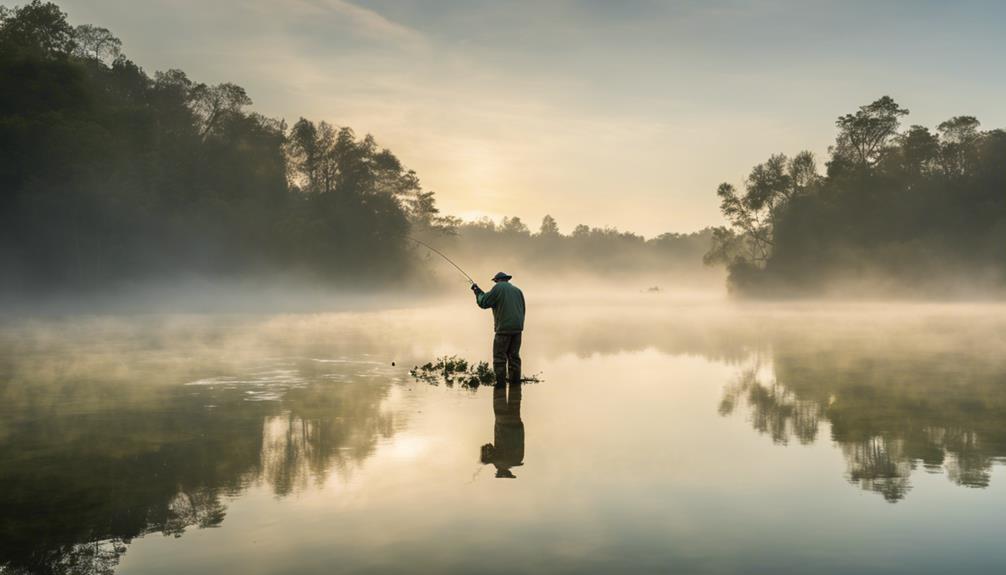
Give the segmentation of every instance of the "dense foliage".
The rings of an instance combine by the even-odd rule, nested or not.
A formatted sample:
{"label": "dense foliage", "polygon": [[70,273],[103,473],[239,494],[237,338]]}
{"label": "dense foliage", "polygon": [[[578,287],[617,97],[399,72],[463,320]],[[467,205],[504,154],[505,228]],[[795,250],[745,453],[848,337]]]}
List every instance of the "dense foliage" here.
{"label": "dense foliage", "polygon": [[301,119],[289,131],[283,123],[248,111],[251,100],[241,87],[227,83],[213,86],[195,82],[178,69],[149,75],[119,52],[120,42],[107,30],[86,25],[73,28],[56,5],[36,1],[0,14],[0,81],[0,252],[8,288],[34,289],[38,286],[85,288],[132,280],[156,280],[184,273],[239,277],[277,271],[297,271],[331,279],[379,279],[402,273],[407,249],[402,236],[423,204],[417,198],[433,201],[391,152],[379,148],[371,137],[356,138],[351,130]]}
{"label": "dense foliage", "polygon": [[706,261],[726,263],[732,288],[746,294],[766,296],[833,293],[908,293],[932,295],[961,295],[1003,287],[1006,274],[1006,130],[983,131],[973,116],[956,116],[938,125],[935,132],[916,124],[901,132],[899,124],[908,111],[886,96],[837,120],[838,135],[823,175],[817,172],[813,155],[804,151],[792,158],[777,154],[751,171],[742,193],[726,182],[718,189],[722,210],[731,227],[717,229]]}

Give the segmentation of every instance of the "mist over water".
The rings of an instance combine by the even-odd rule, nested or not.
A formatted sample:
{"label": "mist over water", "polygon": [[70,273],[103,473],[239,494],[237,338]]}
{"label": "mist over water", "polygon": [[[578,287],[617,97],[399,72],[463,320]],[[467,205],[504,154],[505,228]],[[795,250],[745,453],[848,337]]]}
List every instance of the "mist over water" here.
{"label": "mist over water", "polygon": [[[750,304],[664,293],[539,295],[527,289],[529,313],[523,353],[526,372],[542,374],[543,383],[524,386],[519,408],[523,457],[510,479],[496,479],[493,466],[480,463],[480,446],[494,441],[494,391],[431,386],[408,377],[408,368],[445,355],[488,361],[490,317],[465,300],[376,311],[268,314],[158,314],[7,320],[1,330],[0,489],[4,509],[0,563],[15,572],[111,572],[131,573],[210,572],[267,566],[270,571],[313,572],[331,564],[346,572],[416,568],[462,573],[490,563],[512,569],[605,572],[617,562],[639,570],[675,563],[697,573],[744,569],[753,564],[783,572],[812,559],[821,571],[939,572],[962,562],[971,570],[992,565],[1003,529],[994,511],[1002,504],[1006,450],[1006,362],[1001,358],[1006,309],[999,305],[854,303]],[[912,556],[878,571],[876,563],[893,549],[914,549]],[[806,509],[796,517],[780,509]]]}

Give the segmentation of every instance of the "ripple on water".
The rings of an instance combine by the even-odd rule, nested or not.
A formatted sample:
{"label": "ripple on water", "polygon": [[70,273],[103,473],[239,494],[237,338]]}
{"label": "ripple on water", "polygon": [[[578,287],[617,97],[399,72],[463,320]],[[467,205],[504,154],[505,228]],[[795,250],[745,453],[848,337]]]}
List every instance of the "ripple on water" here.
{"label": "ripple on water", "polygon": [[[290,390],[306,387],[309,382],[298,369],[282,368],[261,369],[242,374],[207,377],[184,383],[185,386],[207,387],[217,389],[242,391],[246,401],[278,401]],[[326,373],[311,373],[311,379],[315,381],[321,380],[339,383],[346,383],[356,379],[372,380],[376,378],[393,376],[394,381],[402,381],[395,370],[389,368],[380,362],[365,360],[309,358],[313,362],[340,366],[340,370]],[[344,366],[359,366],[348,373]],[[284,366],[292,365],[289,361],[276,362]]]}

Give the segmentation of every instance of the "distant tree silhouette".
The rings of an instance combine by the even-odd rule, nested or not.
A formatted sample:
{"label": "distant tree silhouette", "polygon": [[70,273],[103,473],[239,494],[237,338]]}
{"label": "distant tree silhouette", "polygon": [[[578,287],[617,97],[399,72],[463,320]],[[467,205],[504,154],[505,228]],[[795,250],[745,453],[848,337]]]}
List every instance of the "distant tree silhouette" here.
{"label": "distant tree silhouette", "polygon": [[504,217],[500,225],[487,218],[472,222],[455,222],[450,231],[450,237],[441,236],[439,243],[446,246],[463,261],[487,260],[502,268],[551,276],[563,273],[585,274],[615,278],[622,274],[664,274],[667,280],[705,282],[714,281],[710,270],[702,265],[702,257],[710,248],[713,232],[709,229],[689,234],[666,233],[651,239],[612,228],[594,228],[579,224],[570,235],[560,233],[557,220],[546,214],[537,233],[533,234],[519,217]]}
{"label": "distant tree silhouette", "polygon": [[539,235],[545,237],[557,237],[560,233],[556,220],[550,215],[545,215],[542,220],[539,230]]}

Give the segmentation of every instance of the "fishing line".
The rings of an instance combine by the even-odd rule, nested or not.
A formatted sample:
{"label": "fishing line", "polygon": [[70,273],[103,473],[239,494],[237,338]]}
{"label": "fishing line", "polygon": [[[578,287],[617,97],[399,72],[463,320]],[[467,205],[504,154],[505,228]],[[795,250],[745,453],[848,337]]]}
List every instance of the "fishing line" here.
{"label": "fishing line", "polygon": [[402,237],[422,245],[439,255],[465,276],[470,283],[474,285],[476,282],[459,266],[444,254],[432,246],[420,240],[404,235]]}

